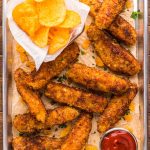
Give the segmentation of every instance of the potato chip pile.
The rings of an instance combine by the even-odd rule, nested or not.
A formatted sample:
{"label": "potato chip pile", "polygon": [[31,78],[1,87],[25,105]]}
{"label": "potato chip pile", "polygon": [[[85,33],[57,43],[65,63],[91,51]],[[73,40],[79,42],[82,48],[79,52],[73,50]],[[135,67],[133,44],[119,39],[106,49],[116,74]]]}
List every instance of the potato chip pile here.
{"label": "potato chip pile", "polygon": [[81,23],[81,19],[79,14],[71,10],[67,10],[64,0],[26,0],[26,1],[20,4],[15,7],[12,14],[13,18],[16,23],[25,33],[29,35],[29,36],[36,45],[42,48],[48,46],[49,46],[48,54],[53,54],[65,46],[68,42],[69,41],[72,30],[76,27]]}

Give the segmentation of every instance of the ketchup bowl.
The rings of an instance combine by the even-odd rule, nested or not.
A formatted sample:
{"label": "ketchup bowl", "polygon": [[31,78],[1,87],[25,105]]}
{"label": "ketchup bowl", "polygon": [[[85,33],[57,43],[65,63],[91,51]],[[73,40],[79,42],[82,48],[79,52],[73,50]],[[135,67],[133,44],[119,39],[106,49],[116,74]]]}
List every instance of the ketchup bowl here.
{"label": "ketchup bowl", "polygon": [[101,139],[100,144],[100,149],[103,150],[138,150],[138,145],[136,137],[129,131],[123,128],[113,128],[104,133]]}

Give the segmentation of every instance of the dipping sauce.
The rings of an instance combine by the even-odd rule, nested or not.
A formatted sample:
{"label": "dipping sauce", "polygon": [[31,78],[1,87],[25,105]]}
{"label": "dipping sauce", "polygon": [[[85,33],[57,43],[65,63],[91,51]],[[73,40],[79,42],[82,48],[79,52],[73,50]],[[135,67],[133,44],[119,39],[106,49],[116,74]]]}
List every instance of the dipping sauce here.
{"label": "dipping sauce", "polygon": [[101,145],[101,150],[136,150],[136,144],[135,140],[131,134],[126,131],[122,130],[116,130],[111,132],[107,134],[106,135],[102,140]]}

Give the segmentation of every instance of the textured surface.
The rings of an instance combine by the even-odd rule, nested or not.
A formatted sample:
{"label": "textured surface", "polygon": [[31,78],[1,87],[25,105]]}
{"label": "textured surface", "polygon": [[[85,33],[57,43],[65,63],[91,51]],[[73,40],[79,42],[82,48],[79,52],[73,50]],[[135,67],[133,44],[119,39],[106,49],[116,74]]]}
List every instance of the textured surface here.
{"label": "textured surface", "polygon": [[[0,34],[0,149],[2,149],[2,91],[1,93],[2,89],[2,35]],[[148,124],[149,130],[148,137],[149,135],[148,141],[149,149],[150,147],[150,93],[149,96],[149,103],[148,107],[149,105],[148,116],[149,116],[148,119]],[[2,10],[2,0],[0,0],[0,32],[1,34],[2,32],[2,19],[1,21],[2,16],[1,18],[2,14],[1,12]],[[149,27],[149,35],[150,33],[150,3],[149,6],[149,25],[148,23]],[[149,83],[149,93],[150,91],[150,81]],[[149,51],[149,60],[150,58],[150,49]],[[150,75],[150,70],[149,72],[149,77]]]}

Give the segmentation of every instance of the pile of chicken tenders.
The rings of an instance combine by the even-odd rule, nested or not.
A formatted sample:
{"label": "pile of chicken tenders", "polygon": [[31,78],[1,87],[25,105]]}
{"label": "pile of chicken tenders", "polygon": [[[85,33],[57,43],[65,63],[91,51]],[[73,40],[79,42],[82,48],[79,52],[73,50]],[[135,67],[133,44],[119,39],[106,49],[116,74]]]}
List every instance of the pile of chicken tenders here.
{"label": "pile of chicken tenders", "polygon": [[[30,74],[26,73],[22,68],[18,68],[15,72],[14,76],[18,92],[28,107],[29,113],[16,115],[13,120],[13,126],[21,133],[27,134],[29,136],[20,136],[13,138],[12,143],[14,150],[82,150],[86,145],[92,126],[92,117],[93,113],[97,113],[99,116],[97,123],[97,129],[99,133],[103,133],[114,126],[125,114],[129,108],[130,103],[132,102],[137,93],[138,89],[137,85],[129,80],[128,77],[133,76],[139,73],[141,69],[141,66],[137,59],[125,48],[119,43],[121,42],[128,46],[135,45],[137,36],[135,30],[132,25],[119,15],[125,9],[126,0],[104,0],[102,3],[97,0],[79,0],[91,7],[90,16],[93,17],[94,21],[87,30],[87,34],[97,55],[102,61],[109,71],[87,66],[77,62],[80,51],[79,46],[75,42],[68,46],[54,61],[43,63],[38,71],[34,71]],[[72,121],[74,122],[69,133],[64,138],[55,138],[44,135],[42,136],[35,134],[53,127],[56,125],[60,125]],[[75,84],[83,87],[84,88],[79,88],[55,82],[53,79],[59,76],[65,69],[65,78]],[[53,101],[60,104],[60,106],[54,109],[45,110],[46,109],[41,99],[41,93]]]}

